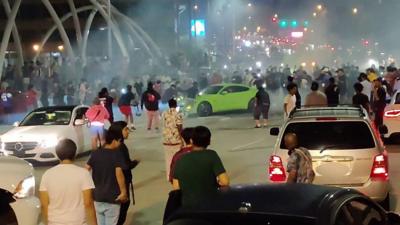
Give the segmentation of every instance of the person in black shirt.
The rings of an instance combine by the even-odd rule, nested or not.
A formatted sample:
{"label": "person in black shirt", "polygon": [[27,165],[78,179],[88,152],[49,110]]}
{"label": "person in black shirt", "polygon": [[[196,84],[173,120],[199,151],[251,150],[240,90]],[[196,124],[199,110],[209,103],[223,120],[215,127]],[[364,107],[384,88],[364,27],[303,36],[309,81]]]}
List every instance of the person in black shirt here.
{"label": "person in black shirt", "polygon": [[195,99],[198,93],[199,93],[199,89],[198,84],[197,82],[193,82],[193,86],[187,90],[187,97],[193,99]]}
{"label": "person in black shirt", "polygon": [[375,125],[378,129],[379,127],[379,126],[383,124],[383,118],[384,110],[386,106],[386,92],[382,85],[382,80],[383,79],[379,78],[374,81],[373,100],[373,108],[375,116],[375,121],[374,119]]}
{"label": "person in black shirt", "polygon": [[143,85],[142,81],[139,80],[135,82],[134,85],[135,90],[136,88],[136,94],[137,92],[138,96],[141,96],[142,95]]}
{"label": "person in black shirt", "polygon": [[256,124],[255,128],[261,128],[260,119],[261,115],[263,116],[264,122],[263,126],[266,127],[267,125],[268,115],[270,104],[270,100],[269,95],[262,86],[257,86],[258,90],[255,97],[254,117]]}
{"label": "person in black shirt", "polygon": [[107,110],[109,114],[109,120],[111,124],[114,120],[112,105],[114,100],[110,95],[109,97],[109,93],[107,88],[103,87],[99,93],[98,96],[99,100],[100,98],[101,103]]}
{"label": "person in black shirt", "polygon": [[87,163],[87,169],[92,172],[92,177],[95,185],[94,196],[97,220],[99,224],[105,224],[105,223],[114,225],[118,222],[121,203],[124,203],[128,200],[125,177],[123,171],[129,168],[124,160],[119,148],[123,139],[122,134],[113,130],[109,130],[106,135],[106,142],[105,147],[91,152],[91,156]]}
{"label": "person in black shirt", "polygon": [[[126,183],[126,188],[128,197],[128,201],[121,204],[120,212],[118,221],[117,225],[123,225],[126,219],[127,212],[129,208],[131,200],[134,206],[135,203],[133,185],[133,181],[132,170],[139,164],[139,160],[133,160],[131,159],[128,147],[125,144],[123,140],[122,140],[120,145],[119,150],[122,155],[123,160],[126,166],[128,165],[123,171]],[[112,124],[109,129],[109,133],[110,132],[122,133],[123,139],[127,139],[129,136],[129,131],[128,124],[124,121],[117,121]],[[129,190],[131,190],[132,197],[130,197]]]}
{"label": "person in black shirt", "polygon": [[170,99],[178,97],[177,95],[178,95],[177,89],[175,84],[173,84],[167,89],[166,89],[162,97],[161,101],[163,104],[167,104]]}
{"label": "person in black shirt", "polygon": [[125,121],[126,123],[130,123],[130,128],[128,129],[136,130],[133,124],[133,117],[131,105],[133,100],[135,99],[135,96],[133,92],[132,91],[132,87],[131,85],[127,85],[126,89],[126,93],[123,94],[120,98],[118,104],[120,111],[124,116],[125,117]]}
{"label": "person in black shirt", "polygon": [[328,106],[332,106],[334,107],[338,105],[339,103],[339,89],[337,85],[335,84],[335,80],[332,76],[330,79],[329,77],[329,84],[326,88],[325,91],[326,97],[327,95]]}
{"label": "person in black shirt", "polygon": [[155,125],[155,129],[158,130],[159,128],[159,119],[160,115],[158,111],[159,111],[159,101],[161,98],[159,93],[153,89],[153,83],[149,81],[147,90],[142,94],[141,103],[141,108],[143,111],[143,105],[144,105],[147,111],[147,120],[148,118],[147,129],[151,131],[153,120],[154,120]]}
{"label": "person in black shirt", "polygon": [[370,113],[370,104],[368,96],[362,93],[363,87],[364,86],[360,83],[356,83],[355,85],[354,83],[354,88],[356,92],[352,99],[352,104],[355,105],[360,105],[367,110],[368,114]]}

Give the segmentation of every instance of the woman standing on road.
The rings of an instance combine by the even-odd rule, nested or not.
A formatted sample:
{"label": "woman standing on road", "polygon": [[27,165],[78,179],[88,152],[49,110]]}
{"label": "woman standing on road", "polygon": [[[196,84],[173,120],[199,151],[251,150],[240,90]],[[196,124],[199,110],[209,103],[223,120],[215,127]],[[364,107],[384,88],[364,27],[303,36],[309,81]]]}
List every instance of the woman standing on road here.
{"label": "woman standing on road", "polygon": [[92,150],[94,150],[103,145],[105,141],[104,134],[104,126],[105,122],[109,119],[109,114],[107,110],[101,103],[100,98],[96,97],[93,102],[93,104],[87,111],[85,115],[88,119],[90,123],[90,131],[92,138]]}

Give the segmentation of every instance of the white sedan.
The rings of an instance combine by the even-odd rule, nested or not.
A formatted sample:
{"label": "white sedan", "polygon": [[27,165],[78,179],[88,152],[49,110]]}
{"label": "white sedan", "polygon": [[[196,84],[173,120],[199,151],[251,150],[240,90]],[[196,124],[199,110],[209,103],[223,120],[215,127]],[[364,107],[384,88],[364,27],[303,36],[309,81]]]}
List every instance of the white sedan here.
{"label": "white sedan", "polygon": [[35,164],[41,163],[56,162],[58,161],[55,151],[55,147],[61,139],[67,138],[73,140],[77,146],[77,155],[91,149],[91,141],[89,128],[86,124],[84,116],[88,108],[87,106],[54,106],[36,109],[27,115],[17,126],[5,133],[0,137],[1,147],[1,151],[6,155],[12,155],[26,160]]}
{"label": "white sedan", "polygon": [[33,175],[33,168],[31,164],[21,159],[10,156],[0,156],[0,224],[5,225],[13,225],[17,224],[24,225],[37,225],[39,220],[40,208],[40,204],[39,200],[35,195],[35,179]]}
{"label": "white sedan", "polygon": [[387,128],[388,130],[387,134],[384,135],[385,138],[391,138],[393,134],[397,134],[400,133],[400,90],[393,95],[390,104],[387,105],[384,112],[383,123]]}

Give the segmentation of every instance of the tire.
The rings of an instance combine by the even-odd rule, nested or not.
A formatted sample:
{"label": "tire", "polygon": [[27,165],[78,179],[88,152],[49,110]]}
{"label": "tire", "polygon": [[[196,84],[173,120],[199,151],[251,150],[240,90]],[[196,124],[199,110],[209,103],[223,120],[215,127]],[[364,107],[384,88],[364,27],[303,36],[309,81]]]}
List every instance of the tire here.
{"label": "tire", "polygon": [[378,204],[382,205],[380,206],[383,208],[387,211],[390,211],[390,198],[389,193],[388,193],[385,199],[386,200],[384,200]]}
{"label": "tire", "polygon": [[251,113],[254,111],[255,99],[253,98],[249,101],[248,106],[248,107],[247,111]]}
{"label": "tire", "polygon": [[197,109],[197,112],[198,116],[202,117],[206,117],[211,115],[213,113],[212,110],[212,106],[207,102],[204,102],[200,103]]}

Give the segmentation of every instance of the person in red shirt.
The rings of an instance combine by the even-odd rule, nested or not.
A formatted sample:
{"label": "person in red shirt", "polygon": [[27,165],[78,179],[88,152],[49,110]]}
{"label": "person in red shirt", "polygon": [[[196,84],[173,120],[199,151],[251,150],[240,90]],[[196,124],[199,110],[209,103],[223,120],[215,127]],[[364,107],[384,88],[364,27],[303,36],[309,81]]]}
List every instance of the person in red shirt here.
{"label": "person in red shirt", "polygon": [[96,97],[93,102],[93,105],[89,108],[85,114],[86,118],[89,120],[90,124],[90,131],[92,138],[92,150],[94,150],[104,145],[105,141],[104,128],[105,122],[109,121],[110,116],[107,110],[101,103],[100,98]]}
{"label": "person in red shirt", "polygon": [[26,93],[25,94],[26,99],[25,100],[28,113],[29,112],[36,108],[37,108],[37,93],[34,89],[34,86],[31,84],[30,84]]}
{"label": "person in red shirt", "polygon": [[173,182],[173,178],[174,170],[176,164],[182,156],[186,154],[191,152],[193,150],[192,141],[192,137],[194,132],[194,128],[190,127],[191,128],[186,128],[182,130],[181,135],[182,138],[184,142],[184,146],[181,149],[181,150],[176,153],[175,154],[172,159],[170,167],[169,181],[172,183]]}

